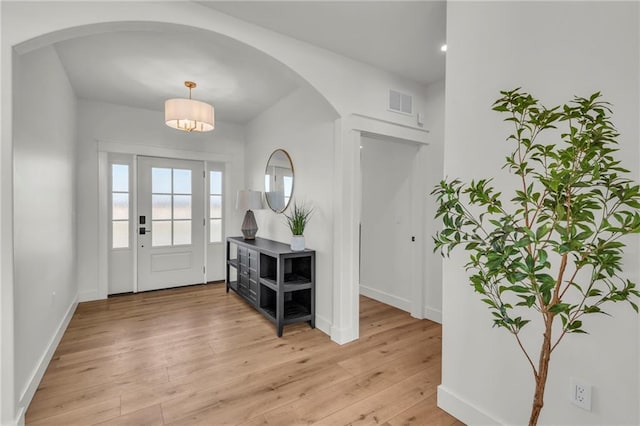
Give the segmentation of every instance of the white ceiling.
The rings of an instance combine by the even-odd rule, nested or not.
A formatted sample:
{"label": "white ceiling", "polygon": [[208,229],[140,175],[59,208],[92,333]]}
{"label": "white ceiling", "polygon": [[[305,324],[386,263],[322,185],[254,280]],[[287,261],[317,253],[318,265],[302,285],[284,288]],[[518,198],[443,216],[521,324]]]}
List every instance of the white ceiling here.
{"label": "white ceiling", "polygon": [[445,58],[440,49],[446,38],[446,1],[440,0],[404,1],[393,0],[389,1],[199,1],[198,3],[238,18],[270,29],[402,76],[423,84],[427,84],[443,79],[445,70]]}
{"label": "white ceiling", "polygon": [[[214,104],[217,120],[245,123],[303,84],[297,75],[267,55],[234,40],[205,31],[176,26],[153,25],[77,38],[56,43],[55,47],[77,95],[81,98],[161,111],[167,98],[188,96],[188,90],[184,85],[185,80],[195,81],[199,86],[193,90],[193,98]],[[445,36],[445,3],[440,1],[381,1],[337,2],[222,1],[198,3],[246,21],[251,22],[425,84],[444,78],[444,55],[439,51]]]}
{"label": "white ceiling", "polygon": [[278,62],[254,49],[225,37],[202,31],[163,26],[163,31],[152,30],[109,32],[69,40],[57,43],[56,48],[76,94],[81,98],[154,110],[163,110],[166,98],[188,98],[188,91],[183,82],[187,80],[196,82],[197,86],[192,92],[192,97],[214,105],[217,120],[245,123],[299,86],[299,77]]}

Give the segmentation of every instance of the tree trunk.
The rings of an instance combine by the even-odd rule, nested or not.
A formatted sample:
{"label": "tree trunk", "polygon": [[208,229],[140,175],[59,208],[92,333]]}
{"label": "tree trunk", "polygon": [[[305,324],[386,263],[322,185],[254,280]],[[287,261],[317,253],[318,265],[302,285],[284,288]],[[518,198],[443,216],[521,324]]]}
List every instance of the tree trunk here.
{"label": "tree trunk", "polygon": [[537,425],[537,421],[544,404],[544,394],[548,371],[551,353],[551,342],[552,332],[553,314],[548,313],[545,322],[545,330],[540,355],[537,375],[535,375],[535,390],[533,404],[529,422],[529,426],[533,426]]}

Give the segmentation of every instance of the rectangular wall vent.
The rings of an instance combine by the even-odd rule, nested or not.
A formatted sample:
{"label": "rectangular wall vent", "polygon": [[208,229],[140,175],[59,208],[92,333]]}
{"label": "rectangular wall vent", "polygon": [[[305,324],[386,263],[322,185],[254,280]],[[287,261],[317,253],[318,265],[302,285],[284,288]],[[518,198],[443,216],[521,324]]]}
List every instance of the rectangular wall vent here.
{"label": "rectangular wall vent", "polygon": [[407,114],[412,114],[412,98],[410,95],[404,94],[390,89],[389,104],[389,108],[390,110]]}

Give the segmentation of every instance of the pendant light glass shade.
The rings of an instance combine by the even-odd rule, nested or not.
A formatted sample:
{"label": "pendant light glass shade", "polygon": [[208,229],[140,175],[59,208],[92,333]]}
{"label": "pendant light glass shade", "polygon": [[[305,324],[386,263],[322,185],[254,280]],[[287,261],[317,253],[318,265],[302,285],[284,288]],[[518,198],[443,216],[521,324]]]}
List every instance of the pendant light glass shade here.
{"label": "pendant light glass shade", "polygon": [[197,85],[195,83],[186,81],[185,84],[189,89],[189,99],[181,98],[170,99],[165,102],[165,122],[167,126],[180,130],[191,132],[191,131],[202,132],[210,131],[214,129],[214,107],[206,103],[191,99],[191,89]]}

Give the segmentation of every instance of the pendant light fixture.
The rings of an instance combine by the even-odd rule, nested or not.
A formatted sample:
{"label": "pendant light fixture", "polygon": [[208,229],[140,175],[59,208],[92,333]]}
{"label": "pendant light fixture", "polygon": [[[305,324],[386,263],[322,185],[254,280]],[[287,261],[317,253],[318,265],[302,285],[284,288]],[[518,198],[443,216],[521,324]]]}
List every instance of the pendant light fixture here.
{"label": "pendant light fixture", "polygon": [[189,90],[189,99],[179,98],[170,99],[165,102],[165,122],[167,126],[180,130],[191,132],[204,132],[214,130],[214,107],[206,103],[191,99],[191,90],[196,87],[196,83],[191,81],[185,81],[185,85]]}

